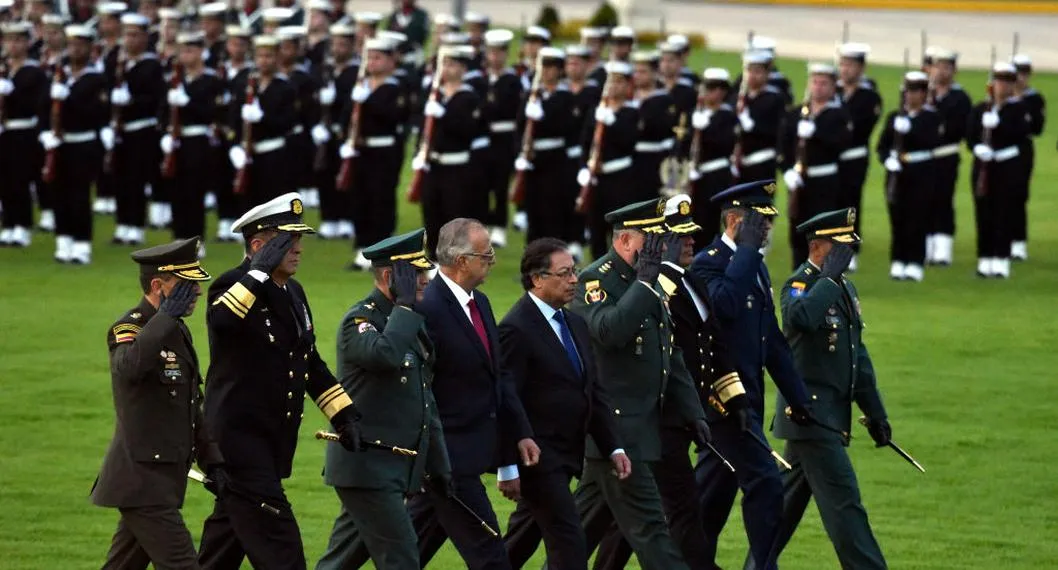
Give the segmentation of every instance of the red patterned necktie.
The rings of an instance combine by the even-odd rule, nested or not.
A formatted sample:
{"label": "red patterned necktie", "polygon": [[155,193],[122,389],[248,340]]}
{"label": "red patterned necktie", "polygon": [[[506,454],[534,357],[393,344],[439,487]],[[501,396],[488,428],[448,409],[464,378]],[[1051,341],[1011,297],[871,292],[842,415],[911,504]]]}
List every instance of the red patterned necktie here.
{"label": "red patterned necktie", "polygon": [[483,344],[487,354],[491,357],[491,351],[489,342],[481,314],[476,303],[475,299],[471,298],[467,304],[469,308],[472,324],[480,339]]}

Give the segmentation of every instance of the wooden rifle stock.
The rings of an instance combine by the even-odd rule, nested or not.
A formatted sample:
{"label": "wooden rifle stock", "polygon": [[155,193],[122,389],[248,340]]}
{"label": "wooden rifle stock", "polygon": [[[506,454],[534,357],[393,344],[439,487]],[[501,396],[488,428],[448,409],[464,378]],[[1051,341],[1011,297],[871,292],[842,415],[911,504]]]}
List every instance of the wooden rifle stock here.
{"label": "wooden rifle stock", "polygon": [[[63,135],[62,122],[62,100],[58,99],[52,99],[50,113],[50,125],[52,133],[61,140]],[[58,148],[47,150],[42,173],[42,181],[46,183],[50,183],[54,182],[57,172],[57,157]],[[53,76],[53,83],[65,84],[65,74],[61,57],[59,57],[55,64]]]}
{"label": "wooden rifle stock", "polygon": [[[743,130],[739,121],[737,128],[736,135],[736,141],[732,156],[732,163],[736,174],[736,178],[741,178],[741,174],[742,162],[744,157]],[[746,107],[748,91],[748,65],[743,66],[742,80],[740,83],[735,112],[736,112],[736,118],[744,112]]]}
{"label": "wooden rifle stock", "polygon": [[[317,146],[313,164],[313,172],[322,172],[326,167],[328,151],[328,144],[324,143]],[[329,88],[333,80],[333,68],[327,60],[329,53],[324,55],[322,69],[322,80],[323,88]],[[327,130],[330,134],[332,123],[332,110],[333,102],[329,105],[325,106],[321,105],[321,123]]]}
{"label": "wooden rifle stock", "polygon": [[[989,162],[983,161],[979,161],[978,176],[974,188],[974,195],[978,198],[983,198],[988,195],[989,187]],[[989,83],[987,86],[987,90],[989,105],[984,112],[992,110],[998,113],[1002,105],[995,100],[993,84]],[[981,143],[990,147],[992,147],[993,129],[985,127],[982,131]]]}
{"label": "wooden rifle stock", "polygon": [[[423,165],[422,169],[414,170],[411,184],[407,196],[409,202],[416,203],[420,201],[424,175],[429,157],[435,125],[435,117],[425,116],[420,146],[416,156]],[[438,101],[441,82],[440,78],[442,71],[442,61],[445,55],[442,49],[438,54],[432,81],[431,92],[427,101]]]}
{"label": "wooden rifle stock", "polygon": [[[535,121],[527,118],[525,130],[523,134],[522,147],[519,157],[531,163],[534,157]],[[525,197],[525,186],[526,170],[516,170],[513,185],[510,196],[511,201],[516,205],[520,206],[523,202]],[[536,63],[536,71],[534,75],[529,97],[528,103],[535,103],[540,101],[540,85],[542,74],[542,58],[538,55]]]}
{"label": "wooden rifle stock", "polygon": [[[885,196],[888,203],[894,203],[896,187],[899,178],[900,172],[888,172],[888,176],[886,182]],[[904,134],[894,129],[894,135],[892,151],[893,155],[899,160],[904,151]],[[901,93],[901,112],[897,117],[908,117],[908,113],[906,105],[906,92]]]}
{"label": "wooden rifle stock", "polygon": [[[244,120],[242,127],[242,146],[244,150],[246,158],[246,162],[236,173],[233,185],[233,193],[237,195],[241,195],[246,193],[248,188],[249,168],[253,160],[253,123]],[[245,105],[252,105],[256,99],[257,93],[257,76],[256,72],[252,72],[248,75],[245,100]]]}
{"label": "wooden rifle stock", "polygon": [[[585,214],[590,210],[592,202],[592,195],[597,178],[602,166],[602,156],[606,125],[600,121],[596,121],[587,166],[590,175],[588,180],[581,188],[575,202],[575,212]],[[609,106],[611,97],[613,73],[608,73],[605,81],[601,98],[598,108],[605,108]]]}
{"label": "wooden rifle stock", "polygon": [[[792,189],[789,193],[788,207],[791,220],[795,220],[798,214],[799,196],[799,192],[804,191],[804,179],[807,175],[807,169],[806,165],[807,157],[807,139],[799,137],[796,149],[796,159],[794,170],[801,176],[802,182],[802,188]],[[801,120],[807,120],[811,119],[811,106],[810,87],[806,86],[805,94],[801,108],[800,115]]]}
{"label": "wooden rifle stock", "polygon": [[[120,137],[124,125],[123,112],[122,106],[114,105],[111,101],[111,110],[110,127],[114,134],[115,138],[114,147],[116,147],[118,138]],[[115,88],[120,87],[124,82],[124,77],[127,54],[123,49],[118,48],[118,56],[115,69],[115,79],[114,84]],[[113,172],[114,166],[114,148],[105,151],[103,163],[103,172],[109,174]]]}
{"label": "wooden rifle stock", "polygon": [[[177,168],[176,159],[177,150],[180,144],[180,139],[182,132],[182,128],[180,111],[180,107],[171,104],[170,109],[170,119],[168,128],[168,132],[172,140],[172,147],[169,152],[165,154],[162,165],[161,172],[162,178],[171,179],[175,177]],[[183,67],[174,55],[173,73],[170,83],[170,89],[177,89],[182,84],[183,76]]]}
{"label": "wooden rifle stock", "polygon": [[[340,168],[336,178],[336,190],[340,192],[347,191],[351,185],[353,172],[353,156],[342,160]],[[362,111],[362,102],[356,102],[352,110],[350,120],[347,136],[347,141],[355,150],[359,137],[360,120]],[[361,58],[356,81],[354,88],[364,82],[366,77],[367,59],[367,48],[361,50]]]}

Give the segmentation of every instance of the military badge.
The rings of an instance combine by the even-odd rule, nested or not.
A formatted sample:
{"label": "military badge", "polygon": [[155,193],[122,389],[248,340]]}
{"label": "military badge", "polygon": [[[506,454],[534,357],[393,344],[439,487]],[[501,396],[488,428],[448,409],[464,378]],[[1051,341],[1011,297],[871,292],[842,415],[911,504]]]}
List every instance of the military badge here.
{"label": "military badge", "polygon": [[585,302],[586,304],[590,304],[604,301],[607,295],[605,291],[598,280],[594,280],[586,283]]}
{"label": "military badge", "polygon": [[691,209],[690,202],[683,201],[679,203],[678,210],[680,215],[688,215],[691,213]]}
{"label": "military badge", "polygon": [[291,211],[296,215],[301,215],[303,212],[303,205],[300,199],[295,198],[295,199],[291,201]]}
{"label": "military badge", "polygon": [[776,191],[776,185],[773,181],[772,183],[765,185],[763,189],[769,195],[774,195]]}
{"label": "military badge", "polygon": [[801,296],[804,294],[806,283],[802,282],[792,282],[791,285],[790,296],[796,298]]}
{"label": "military badge", "polygon": [[370,322],[363,322],[358,325],[358,333],[362,334],[369,331],[377,331],[376,327]]}

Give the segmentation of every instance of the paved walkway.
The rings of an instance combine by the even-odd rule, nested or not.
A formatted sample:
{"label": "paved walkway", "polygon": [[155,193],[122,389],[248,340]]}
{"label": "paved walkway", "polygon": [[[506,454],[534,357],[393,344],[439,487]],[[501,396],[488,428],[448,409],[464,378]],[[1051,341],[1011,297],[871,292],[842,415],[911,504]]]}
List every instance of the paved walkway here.
{"label": "paved walkway", "polygon": [[[873,51],[871,58],[875,62],[902,65],[905,48],[910,48],[912,64],[918,62],[921,46],[921,31],[926,29],[929,43],[952,48],[961,54],[961,66],[971,68],[987,68],[990,62],[991,46],[995,45],[999,59],[1010,57],[1014,32],[1020,34],[1020,50],[1031,55],[1037,68],[1058,71],[1058,42],[1053,41],[1058,29],[1058,16],[985,14],[841,9],[715,4],[704,1],[677,1],[639,0],[646,8],[633,18],[632,24],[639,29],[658,29],[662,16],[669,32],[704,32],[715,49],[738,51],[743,48],[748,30],[776,38],[780,55],[812,59],[832,60],[836,43],[841,41],[844,22],[849,22],[850,40],[870,43]],[[498,24],[516,27],[535,19],[542,2],[527,0],[466,0],[468,9],[486,13]],[[587,18],[599,4],[594,0],[565,0],[553,2],[560,7],[561,18]],[[351,0],[355,9],[388,12],[393,5],[389,0]],[[451,10],[452,0],[420,0],[420,4],[433,14]]]}

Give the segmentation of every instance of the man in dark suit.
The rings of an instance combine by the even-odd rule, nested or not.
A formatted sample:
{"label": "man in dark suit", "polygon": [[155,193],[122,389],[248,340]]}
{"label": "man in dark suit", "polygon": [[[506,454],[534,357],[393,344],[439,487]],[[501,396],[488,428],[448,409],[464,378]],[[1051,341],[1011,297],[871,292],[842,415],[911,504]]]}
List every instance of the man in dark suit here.
{"label": "man in dark suit", "polygon": [[235,570],[247,556],[254,567],[301,570],[307,567],[299,529],[281,482],[290,475],[306,393],[312,398],[340,435],[342,445],[354,452],[360,448],[359,413],[316,350],[313,321],[303,288],[293,277],[300,262],[302,234],[315,232],[302,221],[303,205],[299,194],[289,192],[250,210],[231,227],[245,237],[246,257],[241,264],[218,278],[210,289],[207,322],[212,360],[207,377],[205,413],[212,433],[224,455],[230,482],[219,495],[213,512],[204,523],[199,558],[203,569]]}
{"label": "man in dark suit", "polygon": [[[456,218],[441,226],[436,247],[439,273],[426,288],[423,300],[416,304],[416,310],[426,317],[427,330],[436,348],[433,391],[440,415],[453,476],[453,488],[449,490],[495,530],[499,525],[479,476],[496,468],[499,457],[518,457],[523,466],[531,467],[539,461],[540,451],[533,439],[533,431],[511,382],[500,362],[500,345],[496,324],[488,298],[477,289],[484,281],[495,262],[495,251],[491,248],[488,229],[475,219]],[[477,520],[444,494],[434,492],[413,496],[407,503],[419,538],[420,562],[425,566],[449,536],[470,570],[509,569],[510,565],[501,538],[486,533]],[[518,465],[505,465],[499,479],[518,479]]]}
{"label": "man in dark suit", "polygon": [[180,512],[186,491],[188,469],[196,459],[211,479],[210,490],[216,492],[226,479],[219,450],[209,437],[201,410],[201,378],[191,336],[183,318],[191,315],[201,291],[199,282],[211,278],[201,266],[197,255],[198,237],[134,252],[131,258],[140,265],[140,283],[144,294],[138,306],[126,312],[108,331],[113,396],[117,419],[113,438],[91,493],[91,501],[98,506],[118,508],[121,516],[103,569],[145,570],[150,563],[167,570],[198,568],[194,545]]}
{"label": "man in dark suit", "polygon": [[573,300],[577,279],[573,257],[563,242],[554,238],[541,238],[530,243],[524,251],[521,263],[521,278],[526,294],[517,301],[499,325],[503,365],[510,373],[542,450],[539,465],[521,470],[521,484],[504,493],[519,504],[509,520],[505,541],[512,566],[520,569],[535,551],[542,536],[551,564],[564,570],[586,569],[588,556],[580,519],[569,486],[572,478],[581,476],[585,447],[585,437],[589,434],[608,455],[619,479],[626,479],[632,465],[620,445],[613,420],[608,413],[611,404],[599,380],[589,331],[583,317],[562,308]]}

